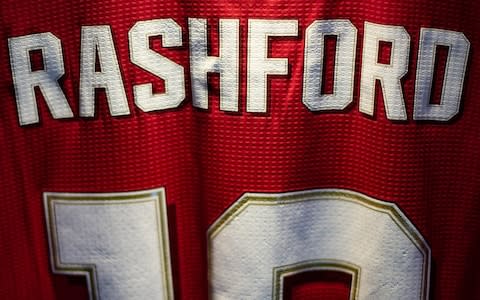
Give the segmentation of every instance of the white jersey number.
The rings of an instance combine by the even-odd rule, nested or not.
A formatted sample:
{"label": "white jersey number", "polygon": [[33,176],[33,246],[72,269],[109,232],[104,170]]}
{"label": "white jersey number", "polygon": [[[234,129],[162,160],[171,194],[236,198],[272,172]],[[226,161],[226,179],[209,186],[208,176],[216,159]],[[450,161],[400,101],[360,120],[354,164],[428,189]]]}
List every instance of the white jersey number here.
{"label": "white jersey number", "polygon": [[211,295],[213,299],[282,299],[283,277],[300,272],[318,269],[340,270],[352,275],[351,299],[427,299],[430,252],[428,246],[419,233],[402,212],[393,204],[373,199],[358,193],[342,190],[314,190],[310,191],[281,194],[246,194],[228,209],[209,230]]}
{"label": "white jersey number", "polygon": [[[312,190],[283,194],[246,194],[234,203],[208,230],[210,299],[282,299],[284,277],[302,272],[314,270],[333,270],[347,273],[352,276],[350,299],[428,299],[430,260],[430,249],[421,235],[395,204],[376,200],[355,192],[344,190]],[[53,271],[64,274],[87,275],[91,299],[173,299],[169,251],[166,206],[163,189],[131,193],[99,194],[72,194],[46,193],[44,197]]]}
{"label": "white jersey number", "polygon": [[163,189],[152,190],[132,193],[92,194],[70,194],[48,193],[44,195],[52,268],[57,273],[86,276],[91,299],[173,299],[168,237],[167,216]]}

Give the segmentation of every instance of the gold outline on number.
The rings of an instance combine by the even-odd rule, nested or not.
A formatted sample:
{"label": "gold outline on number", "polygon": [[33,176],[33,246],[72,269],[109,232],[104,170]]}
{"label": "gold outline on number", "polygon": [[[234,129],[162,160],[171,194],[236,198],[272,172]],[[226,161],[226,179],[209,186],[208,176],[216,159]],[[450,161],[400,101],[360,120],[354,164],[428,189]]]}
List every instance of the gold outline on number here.
{"label": "gold outline on number", "polygon": [[333,197],[337,200],[341,200],[349,202],[353,202],[377,211],[385,213],[389,216],[413,243],[418,250],[422,253],[424,258],[422,269],[422,292],[421,299],[425,300],[429,297],[431,249],[430,248],[417,229],[402,212],[395,203],[388,202],[375,199],[363,194],[349,190],[339,189],[319,189],[312,190],[282,193],[245,193],[220,216],[216,220],[209,228],[207,233],[208,239],[208,266],[211,273],[211,264],[210,251],[213,238],[226,226],[242,213],[248,206],[253,205],[267,206],[282,205],[306,201],[318,201],[329,200]]}
{"label": "gold outline on number", "polygon": [[339,271],[351,275],[352,278],[350,292],[350,300],[354,300],[358,299],[359,283],[361,268],[358,266],[345,261],[330,259],[321,259],[317,260],[311,260],[273,268],[273,282],[272,299],[279,300],[283,299],[283,285],[285,277],[302,273],[302,272],[327,270],[332,271]]}
{"label": "gold outline on number", "polygon": [[63,264],[60,260],[58,253],[58,236],[56,224],[52,219],[56,217],[55,210],[55,205],[68,203],[70,205],[115,205],[136,204],[152,202],[155,206],[156,216],[157,231],[160,244],[158,249],[162,256],[161,260],[163,263],[164,284],[165,288],[164,293],[165,299],[173,299],[173,283],[171,270],[170,251],[165,191],[164,188],[160,188],[142,191],[114,193],[66,193],[44,192],[44,207],[47,226],[47,231],[50,250],[50,259],[53,272],[57,274],[72,275],[81,275],[87,277],[87,285],[91,299],[99,299],[97,281],[97,273],[95,264]]}

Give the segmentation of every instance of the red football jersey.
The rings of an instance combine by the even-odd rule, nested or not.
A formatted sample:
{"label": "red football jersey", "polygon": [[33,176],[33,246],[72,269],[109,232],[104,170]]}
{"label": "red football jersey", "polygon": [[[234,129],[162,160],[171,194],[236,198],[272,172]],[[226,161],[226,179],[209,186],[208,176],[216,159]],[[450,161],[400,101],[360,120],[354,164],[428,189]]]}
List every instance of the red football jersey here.
{"label": "red football jersey", "polygon": [[0,3],[0,96],[2,103],[0,110],[0,299],[463,299],[480,299],[480,140],[479,121],[480,49],[479,1],[390,0],[342,1],[125,1],[7,0]]}

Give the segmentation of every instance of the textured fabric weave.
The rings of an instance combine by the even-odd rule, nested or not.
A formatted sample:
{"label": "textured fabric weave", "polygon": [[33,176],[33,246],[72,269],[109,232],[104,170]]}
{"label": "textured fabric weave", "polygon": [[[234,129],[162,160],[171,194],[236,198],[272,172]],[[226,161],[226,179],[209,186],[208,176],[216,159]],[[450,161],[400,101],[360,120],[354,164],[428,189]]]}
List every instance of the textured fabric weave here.
{"label": "textured fabric weave", "polygon": [[[208,265],[207,230],[244,192],[277,193],[326,188],[347,189],[396,204],[424,237],[431,249],[430,299],[480,299],[480,136],[479,125],[480,45],[480,1],[393,0],[337,1],[225,1],[150,1],[146,0],[128,1],[7,0],[0,3],[0,100],[0,299],[88,299],[85,279],[52,273],[43,199],[44,192],[81,193],[127,192],[165,187],[174,293],[176,299],[208,299]],[[313,20],[348,19],[358,29],[356,51],[353,101],[345,110],[312,112],[302,103],[305,31]],[[414,96],[421,27],[462,32],[471,43],[459,114],[447,122],[413,120]],[[53,119],[40,90],[35,88],[40,122],[24,126],[20,125],[12,75],[8,39],[49,31],[61,40],[65,74],[58,80],[75,117],[68,119]],[[407,72],[402,81],[407,121],[387,120],[381,86],[377,83],[374,116],[359,111],[362,52],[365,22],[403,26],[411,37]],[[218,75],[209,75],[209,109],[193,107],[190,75],[188,18],[203,18],[208,20],[209,55],[218,56],[218,19],[238,19],[240,26],[239,112],[224,112],[219,108],[220,80]],[[128,32],[137,21],[171,18],[182,27],[183,47],[164,48],[160,37],[149,40],[151,47],[185,69],[186,98],[178,108],[144,113],[134,103],[133,85],[152,82],[155,92],[162,93],[166,87],[161,79],[133,64],[130,59]],[[97,89],[94,118],[79,117],[79,98],[81,26],[109,24],[131,114],[111,117],[104,89]],[[248,44],[248,19],[298,19],[298,36],[269,38],[269,57],[288,58],[289,75],[268,76],[267,112],[259,114],[246,111],[248,52],[257,46]],[[324,287],[330,299],[347,299],[350,281],[337,280],[295,281],[288,294],[294,299],[320,299]],[[325,90],[334,85],[333,64],[326,62]],[[438,69],[433,89],[434,99],[441,93],[443,71]],[[380,54],[380,62],[388,62],[390,50],[387,45]],[[42,69],[41,53],[38,64],[32,68]]]}

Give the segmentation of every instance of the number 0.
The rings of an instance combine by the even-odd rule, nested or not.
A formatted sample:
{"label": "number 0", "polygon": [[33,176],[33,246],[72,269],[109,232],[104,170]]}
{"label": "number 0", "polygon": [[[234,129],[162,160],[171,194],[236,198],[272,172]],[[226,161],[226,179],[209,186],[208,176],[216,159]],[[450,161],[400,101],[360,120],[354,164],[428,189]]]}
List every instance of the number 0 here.
{"label": "number 0", "polygon": [[283,279],[286,275],[314,269],[324,269],[339,270],[352,274],[351,299],[428,299],[430,249],[419,233],[395,204],[379,201],[355,192],[343,190],[315,190],[282,194],[246,194],[229,208],[211,227],[208,233],[209,239],[209,254],[211,290],[211,299],[282,299]]}

